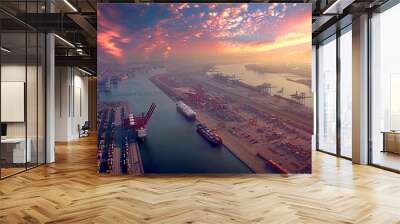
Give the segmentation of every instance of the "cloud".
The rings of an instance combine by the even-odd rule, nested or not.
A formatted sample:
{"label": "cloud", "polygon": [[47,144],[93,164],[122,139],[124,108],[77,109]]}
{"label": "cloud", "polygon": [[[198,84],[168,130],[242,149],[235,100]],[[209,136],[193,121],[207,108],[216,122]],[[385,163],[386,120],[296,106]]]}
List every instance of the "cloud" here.
{"label": "cloud", "polygon": [[110,15],[114,17],[118,16],[118,11],[113,10],[113,8],[107,8],[102,10],[98,10],[98,25],[99,27],[97,35],[97,42],[100,49],[116,58],[122,58],[124,54],[122,45],[129,44],[132,40],[130,35],[123,34],[123,27],[118,23],[114,23],[111,19],[107,19],[106,15]]}
{"label": "cloud", "polygon": [[265,52],[277,49],[291,47],[298,45],[304,44],[311,43],[311,33],[306,33],[292,32],[278,37],[274,41],[270,42],[264,42],[246,43],[246,44],[226,42],[226,48],[228,52],[233,53],[256,53]]}
{"label": "cloud", "polygon": [[[119,61],[126,58],[133,59],[171,58],[183,56],[190,56],[186,52],[194,53],[194,49],[201,51],[201,55],[214,54],[213,48],[228,54],[265,52],[280,48],[285,48],[305,43],[311,43],[310,33],[311,29],[311,12],[299,4],[295,6],[291,4],[241,4],[237,3],[233,4],[201,3],[190,4],[186,3],[180,4],[174,3],[172,4],[127,4],[123,7],[118,3],[118,7],[110,4],[106,7],[101,7],[98,13],[98,41],[100,52],[105,53]],[[138,12],[134,15],[128,13]]]}
{"label": "cloud", "polygon": [[117,46],[114,40],[118,38],[121,38],[120,34],[117,33],[113,31],[105,31],[107,32],[102,32],[98,33],[97,39],[98,43],[102,49],[103,48],[107,53],[113,54],[112,55],[119,58],[123,56],[123,50]]}

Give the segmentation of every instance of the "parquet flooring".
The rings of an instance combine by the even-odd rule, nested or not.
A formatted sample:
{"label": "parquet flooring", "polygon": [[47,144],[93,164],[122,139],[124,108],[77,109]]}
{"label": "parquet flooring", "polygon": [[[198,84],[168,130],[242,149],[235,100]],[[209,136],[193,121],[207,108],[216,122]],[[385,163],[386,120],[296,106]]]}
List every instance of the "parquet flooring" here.
{"label": "parquet flooring", "polygon": [[56,163],[40,167],[0,181],[0,223],[153,223],[210,223],[214,224],[233,223],[374,223],[400,223],[400,175],[368,166],[352,165],[350,161],[317,152],[313,152],[313,175],[290,175],[286,177],[276,175],[175,176],[147,176],[143,177],[121,176],[100,176],[96,174],[96,138],[90,137],[67,144],[56,144]]}

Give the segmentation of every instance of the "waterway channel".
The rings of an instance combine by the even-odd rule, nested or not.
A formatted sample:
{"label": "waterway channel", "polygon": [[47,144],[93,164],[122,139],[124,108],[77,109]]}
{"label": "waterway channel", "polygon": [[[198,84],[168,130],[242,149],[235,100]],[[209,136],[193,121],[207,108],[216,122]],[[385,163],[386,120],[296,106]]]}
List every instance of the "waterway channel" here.
{"label": "waterway channel", "polygon": [[137,75],[133,78],[119,82],[118,86],[110,92],[98,92],[99,101],[105,102],[110,101],[128,101],[135,114],[146,112],[151,103],[155,102],[157,107],[147,126],[148,135],[144,143],[140,144],[141,155],[145,173],[251,173],[250,169],[236,157],[225,147],[213,147],[203,138],[196,131],[195,123],[188,120],[176,110],[175,102],[171,99],[148,79],[150,77]]}

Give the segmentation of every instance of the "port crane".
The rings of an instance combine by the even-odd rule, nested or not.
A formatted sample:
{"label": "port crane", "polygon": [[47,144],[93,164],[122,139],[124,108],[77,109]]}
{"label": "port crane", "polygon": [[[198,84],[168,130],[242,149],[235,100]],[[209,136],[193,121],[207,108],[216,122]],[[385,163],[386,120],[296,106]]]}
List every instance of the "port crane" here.
{"label": "port crane", "polygon": [[280,91],[279,89],[277,92],[278,95],[283,96],[284,90],[283,86]]}
{"label": "port crane", "polygon": [[277,87],[273,87],[271,83],[264,83],[262,84],[257,86],[257,87],[261,93],[264,93],[268,95],[271,95],[271,92],[272,88],[276,88]]}
{"label": "port crane", "polygon": [[305,103],[305,99],[308,98],[312,98],[308,96],[307,95],[306,97],[304,92],[298,93],[298,91],[294,92],[296,93],[290,95],[295,101],[296,99],[296,102],[302,105],[306,104]]}
{"label": "port crane", "polygon": [[141,113],[141,115],[140,116],[136,116],[135,118],[136,122],[134,126],[137,129],[144,128],[147,124],[156,108],[156,104],[153,102],[150,107],[146,113],[147,114]]}
{"label": "port crane", "polygon": [[136,130],[138,137],[142,139],[147,136],[147,131],[146,126],[151,117],[155,110],[156,106],[157,105],[153,102],[146,113],[141,113],[140,115],[136,116],[132,114],[129,114],[127,120],[126,118],[126,123],[128,127],[132,127]]}
{"label": "port crane", "polygon": [[234,74],[229,76],[228,77],[229,83],[234,84],[239,84],[243,79],[238,77],[238,76]]}
{"label": "port crane", "polygon": [[237,84],[243,79],[239,78],[238,77],[238,76],[234,74],[230,75],[227,75],[219,72],[214,74],[213,73],[213,77],[218,80],[225,83],[230,84]]}

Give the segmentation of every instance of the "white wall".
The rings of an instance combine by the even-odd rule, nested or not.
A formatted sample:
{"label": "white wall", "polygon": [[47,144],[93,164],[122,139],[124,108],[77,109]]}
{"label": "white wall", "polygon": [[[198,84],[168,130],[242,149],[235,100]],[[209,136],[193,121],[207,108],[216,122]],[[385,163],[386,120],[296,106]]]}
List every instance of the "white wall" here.
{"label": "white wall", "polygon": [[[25,68],[26,70],[25,64],[23,65],[14,64],[10,64],[8,65],[2,65],[1,68],[1,81],[18,81],[25,82],[25,75],[26,73]],[[25,123],[23,122],[18,122],[14,123],[7,123],[7,137],[25,137]],[[1,110],[7,110],[7,108],[1,108]]]}
{"label": "white wall", "polygon": [[[27,120],[23,122],[7,122],[7,138],[25,138],[26,135],[29,140],[32,154],[32,161],[35,162],[38,157],[40,163],[44,163],[44,153],[45,148],[44,135],[45,134],[44,127],[45,123],[44,118],[44,88],[43,75],[41,67],[32,66],[28,65],[27,67],[23,64],[18,64],[3,64],[1,67],[1,81],[14,81],[26,83],[26,104],[22,109],[24,114],[26,109]],[[10,108],[1,108],[1,110],[10,110]],[[7,97],[6,95],[1,97]]]}
{"label": "white wall", "polygon": [[[15,64],[1,65],[1,77],[2,81],[20,81],[25,82],[25,64],[21,65]],[[28,69],[33,68],[28,66]]]}
{"label": "white wall", "polygon": [[88,78],[81,72],[75,68],[69,67],[56,67],[55,98],[55,141],[68,141],[79,138],[78,125],[83,125],[85,121],[88,121]]}
{"label": "white wall", "polygon": [[81,76],[82,73],[79,73],[79,75],[74,75],[74,83],[73,83],[75,87],[74,90],[74,107],[72,111],[73,111],[72,127],[72,136],[77,137],[79,137],[78,129],[77,128],[78,124],[83,125],[85,121],[88,121],[88,78],[85,76]]}
{"label": "white wall", "polygon": [[[25,77],[28,71],[28,78],[27,99],[27,105],[30,109],[27,114],[28,122],[34,122],[34,124],[29,123],[27,128],[35,126],[34,129],[36,129],[36,121],[37,117],[36,113],[28,113],[32,111],[32,107],[36,108],[37,104],[36,93],[36,80],[31,79],[31,74],[36,74],[36,66],[29,66],[25,67],[25,64],[21,65],[17,64],[6,64],[1,66],[1,81],[11,81],[26,82]],[[25,137],[25,122],[13,122],[8,124],[8,137]],[[7,108],[2,108],[2,110],[7,110]],[[29,138],[29,132],[28,135]]]}
{"label": "white wall", "polygon": [[55,118],[55,141],[68,141],[68,134],[69,130],[68,119],[69,114],[68,110],[69,106],[68,102],[69,98],[68,94],[69,90],[68,90],[70,82],[70,78],[68,74],[69,69],[66,67],[56,67],[55,70],[55,114],[54,112]]}

